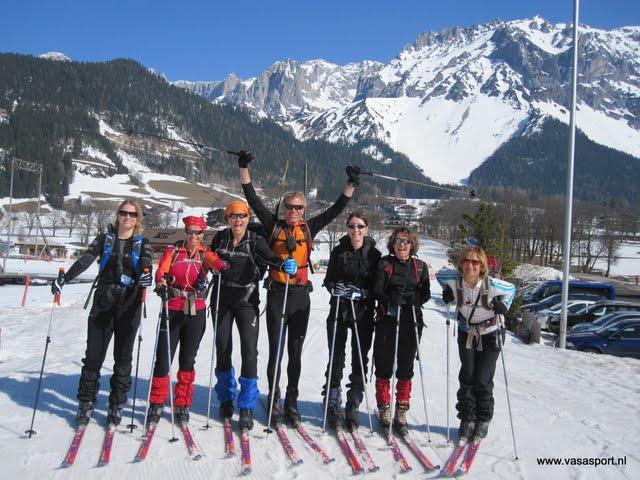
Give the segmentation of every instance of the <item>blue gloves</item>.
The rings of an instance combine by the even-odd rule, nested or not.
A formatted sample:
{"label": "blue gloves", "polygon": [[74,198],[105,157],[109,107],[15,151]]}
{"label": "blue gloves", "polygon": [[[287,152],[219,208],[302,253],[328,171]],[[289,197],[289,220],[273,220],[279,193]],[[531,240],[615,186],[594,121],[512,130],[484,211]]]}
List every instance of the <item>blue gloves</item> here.
{"label": "blue gloves", "polygon": [[145,288],[151,287],[152,283],[152,274],[149,272],[144,272],[146,273],[142,273],[140,277],[138,282],[140,286],[140,287]]}
{"label": "blue gloves", "polygon": [[296,274],[297,272],[297,265],[295,259],[291,258],[287,258],[283,263],[281,267],[281,270],[285,273],[291,276]]}
{"label": "blue gloves", "polygon": [[333,296],[337,296],[343,299],[359,300],[363,297],[360,289],[354,285],[345,285],[341,283],[338,283],[333,286],[331,293]]}
{"label": "blue gloves", "polygon": [[59,278],[61,279],[56,279],[52,281],[51,286],[51,291],[52,295],[59,295],[65,282],[63,277]]}
{"label": "blue gloves", "polygon": [[200,293],[205,291],[207,287],[207,282],[206,280],[202,278],[198,278],[198,279],[195,284],[194,287],[195,290]]}

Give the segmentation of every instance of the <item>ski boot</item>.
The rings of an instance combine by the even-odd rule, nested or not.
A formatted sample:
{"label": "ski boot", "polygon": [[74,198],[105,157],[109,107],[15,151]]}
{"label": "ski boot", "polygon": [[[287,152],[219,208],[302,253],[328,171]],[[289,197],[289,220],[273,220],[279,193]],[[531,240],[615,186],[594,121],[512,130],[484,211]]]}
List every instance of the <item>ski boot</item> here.
{"label": "ski boot", "polygon": [[117,426],[121,424],[123,408],[121,405],[110,405],[108,411],[107,418],[107,422],[109,425],[113,425]]}
{"label": "ski boot", "polygon": [[75,418],[77,427],[86,426],[89,422],[95,406],[94,402],[90,401],[80,401],[78,407],[77,413]]}
{"label": "ski boot", "polygon": [[184,425],[188,424],[190,419],[188,407],[184,406],[175,406],[174,409],[174,420],[177,425]]}
{"label": "ski boot", "polygon": [[301,423],[301,419],[298,408],[297,403],[298,392],[297,389],[293,390],[287,389],[287,393],[285,397],[284,406],[284,414],[285,420],[290,426],[295,427]]}
{"label": "ski boot", "polygon": [[164,407],[164,403],[151,403],[148,410],[147,417],[147,427],[151,424],[156,424],[160,421],[163,411]]}
{"label": "ski boot", "polygon": [[379,420],[381,425],[384,429],[388,429],[391,424],[391,409],[389,404],[378,404]]}
{"label": "ski boot", "polygon": [[458,432],[458,439],[459,443],[462,440],[471,441],[474,433],[475,423],[473,420],[461,420],[460,426]]}
{"label": "ski boot", "polygon": [[233,417],[234,409],[233,401],[231,400],[227,400],[222,402],[221,403],[219,409],[219,414],[221,419],[223,420],[230,419]]}
{"label": "ski boot", "polygon": [[409,402],[396,402],[396,406],[394,422],[394,429],[399,435],[403,437],[409,433],[408,424],[406,417],[406,414],[409,409]]}
{"label": "ski boot", "polygon": [[252,430],[254,425],[253,418],[253,411],[250,409],[240,409],[238,425],[240,432],[247,430],[248,431]]}
{"label": "ski boot", "polygon": [[358,407],[351,402],[347,402],[345,409],[345,420],[346,428],[351,432],[357,430],[359,426],[359,418]]}
{"label": "ski boot", "polygon": [[474,439],[482,439],[487,437],[488,431],[490,421],[486,420],[488,421],[479,421],[477,422],[473,436]]}

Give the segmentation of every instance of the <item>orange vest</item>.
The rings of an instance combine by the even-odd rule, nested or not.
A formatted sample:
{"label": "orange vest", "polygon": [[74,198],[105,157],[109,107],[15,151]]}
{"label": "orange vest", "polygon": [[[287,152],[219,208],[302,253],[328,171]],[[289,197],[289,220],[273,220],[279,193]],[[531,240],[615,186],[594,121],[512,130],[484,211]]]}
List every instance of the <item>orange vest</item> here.
{"label": "orange vest", "polygon": [[[269,245],[276,256],[282,259],[289,258],[289,252],[287,248],[287,235],[292,236],[295,240],[295,250],[290,254],[296,261],[298,268],[296,275],[288,277],[290,285],[303,285],[307,284],[311,250],[313,249],[313,241],[307,224],[304,220],[292,227],[285,225],[283,221],[279,221],[274,228],[269,237]],[[272,281],[282,283],[286,283],[288,275],[276,268],[270,266],[269,276]]]}

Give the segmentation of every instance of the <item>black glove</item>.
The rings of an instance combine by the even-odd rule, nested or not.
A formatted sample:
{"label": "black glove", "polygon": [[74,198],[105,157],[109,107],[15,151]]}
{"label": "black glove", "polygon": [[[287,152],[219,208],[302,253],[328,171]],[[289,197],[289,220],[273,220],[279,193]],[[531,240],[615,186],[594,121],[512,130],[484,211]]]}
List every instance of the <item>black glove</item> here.
{"label": "black glove", "polygon": [[207,283],[205,279],[199,277],[194,286],[195,291],[199,293],[201,293],[205,291],[207,287]]}
{"label": "black glove", "polygon": [[504,304],[498,297],[494,297],[493,302],[493,312],[497,315],[506,315],[508,311],[507,307]]}
{"label": "black glove", "polygon": [[58,278],[52,281],[51,284],[51,291],[52,295],[59,295],[65,282],[64,277],[60,277],[58,280]]}
{"label": "black glove", "polygon": [[390,305],[394,307],[405,305],[406,301],[403,295],[403,291],[399,290],[395,290],[391,292],[390,297]]}
{"label": "black glove", "polygon": [[141,288],[149,288],[152,284],[152,274],[149,272],[144,272],[140,277],[138,282]]}
{"label": "black glove", "polygon": [[155,293],[164,301],[166,300],[167,296],[167,287],[168,286],[160,284],[162,285],[156,285],[154,292]]}
{"label": "black glove", "polygon": [[348,181],[350,184],[354,186],[358,186],[360,181],[360,177],[359,176],[361,171],[360,167],[356,166],[352,166],[350,165],[346,167],[346,173],[348,177]]}
{"label": "black glove", "polygon": [[242,150],[241,149],[238,153],[238,166],[241,168],[247,168],[249,163],[253,160],[253,158],[251,154],[251,152]]}
{"label": "black glove", "polygon": [[442,299],[445,304],[451,303],[455,300],[453,292],[450,286],[446,285],[445,286],[442,291]]}

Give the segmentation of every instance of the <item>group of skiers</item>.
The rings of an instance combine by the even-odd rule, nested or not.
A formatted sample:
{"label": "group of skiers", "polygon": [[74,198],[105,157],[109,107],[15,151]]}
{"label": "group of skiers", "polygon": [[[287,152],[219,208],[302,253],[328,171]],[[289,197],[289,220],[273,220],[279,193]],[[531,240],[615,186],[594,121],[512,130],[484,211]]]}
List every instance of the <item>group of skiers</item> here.
{"label": "group of skiers", "polygon": [[[141,321],[144,292],[153,285],[163,303],[163,313],[167,318],[156,335],[155,364],[150,388],[147,421],[158,423],[168,396],[173,394],[174,419],[178,424],[188,423],[194,388],[196,355],[206,328],[206,298],[208,291],[214,322],[216,391],[221,419],[229,420],[238,407],[240,431],[251,430],[259,396],[257,363],[260,316],[259,282],[267,270],[264,286],[267,290],[266,323],[269,347],[267,368],[269,424],[297,424],[301,421],[298,405],[303,346],[309,321],[312,266],[310,256],[315,236],[344,210],[359,183],[360,168],[347,166],[348,181],[336,202],[316,217],[305,219],[306,199],[301,192],[286,193],[281,202],[282,218],[268,209],[256,194],[247,166],[253,159],[249,152],[239,152],[240,181],[247,201],[233,200],[223,212],[228,227],[216,233],[209,248],[202,243],[206,226],[202,217],[184,217],[185,240],[165,248],[154,275],[150,243],[142,235],[142,213],[138,202],[129,199],[118,206],[115,221],[107,233],[98,235],[62,279],[52,282],[52,294],[59,294],[62,288],[99,258],[100,267],[88,321],[87,344],[78,390],[77,425],[87,425],[96,403],[101,369],[112,335],[114,339],[114,362],[107,420],[110,425],[119,425],[130,386],[134,340]],[[359,408],[365,394],[371,346],[375,375],[375,395],[381,425],[406,433],[414,363],[424,325],[422,306],[431,298],[428,264],[417,258],[418,236],[407,227],[396,228],[387,241],[387,254],[383,256],[369,235],[366,215],[351,212],[346,221],[347,233],[331,252],[324,285],[332,296],[326,326],[329,351],[323,396],[327,421],[331,427],[359,428]],[[458,346],[461,363],[457,406],[461,436],[485,436],[493,413],[493,378],[502,330],[501,315],[505,315],[515,291],[511,284],[488,277],[487,255],[478,247],[468,247],[462,255],[456,276],[442,280],[444,302],[456,304],[458,324]],[[242,362],[238,378],[232,363],[232,331],[234,320],[239,333]],[[349,329],[351,333],[351,365],[344,409],[341,388]],[[285,344],[288,352],[287,384],[281,404],[280,367]],[[266,232],[266,238],[248,229],[252,209]],[[177,382],[172,393],[171,361],[180,345]],[[213,272],[214,285],[208,285],[207,274]]]}

